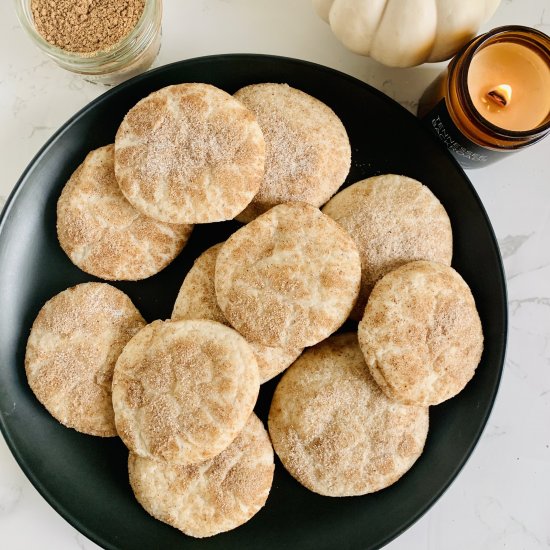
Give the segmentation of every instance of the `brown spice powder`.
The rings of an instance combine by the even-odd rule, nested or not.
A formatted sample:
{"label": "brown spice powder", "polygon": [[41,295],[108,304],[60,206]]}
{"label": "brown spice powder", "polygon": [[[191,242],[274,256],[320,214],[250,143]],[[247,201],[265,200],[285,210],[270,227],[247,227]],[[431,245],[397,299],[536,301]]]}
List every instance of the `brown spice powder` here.
{"label": "brown spice powder", "polygon": [[144,10],[145,0],[31,0],[31,8],[35,26],[40,35],[48,42],[69,52],[89,54],[110,49],[133,30],[139,20]]}

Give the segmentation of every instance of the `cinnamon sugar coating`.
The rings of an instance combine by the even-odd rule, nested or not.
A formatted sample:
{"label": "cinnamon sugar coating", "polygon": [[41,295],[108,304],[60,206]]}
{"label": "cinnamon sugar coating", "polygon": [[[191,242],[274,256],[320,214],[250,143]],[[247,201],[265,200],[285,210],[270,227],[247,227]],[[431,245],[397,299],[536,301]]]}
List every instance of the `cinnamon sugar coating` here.
{"label": "cinnamon sugar coating", "polygon": [[237,216],[238,221],[248,222],[278,204],[295,201],[307,203],[319,207],[327,201],[345,181],[351,165],[351,150],[347,133],[342,123],[333,110],[319,100],[286,84],[263,83],[246,86],[237,91],[234,96],[256,114],[266,142],[266,154],[265,175],[259,191],[247,208]]}
{"label": "cinnamon sugar coating", "polygon": [[[182,284],[175,303],[172,315],[172,320],[187,319],[207,319],[230,325],[217,303],[214,283],[216,259],[223,243],[219,243],[205,251],[195,262],[191,269],[187,274]],[[255,355],[258,365],[261,383],[266,382],[290,366],[295,359],[300,355],[302,348],[289,348],[271,347],[252,342],[248,342]]]}
{"label": "cinnamon sugar coating", "polygon": [[237,231],[222,246],[216,263],[215,282],[217,301],[226,318],[247,340],[265,345],[289,348],[310,346],[322,340],[338,329],[348,317],[358,295],[361,275],[359,253],[351,238],[337,223],[313,206],[302,203],[289,203],[276,206]]}
{"label": "cinnamon sugar coating", "polygon": [[117,432],[129,450],[142,457],[170,461],[181,464],[191,464],[210,459],[226,449],[243,428],[255,405],[259,390],[259,373],[254,354],[244,339],[234,330],[216,322],[204,320],[187,320],[183,321],[155,321],[140,331],[125,347],[116,364],[113,380],[113,402]]}
{"label": "cinnamon sugar coating", "polygon": [[394,483],[409,470],[422,452],[428,431],[428,408],[404,405],[386,397],[368,372],[355,334],[348,333],[334,336],[307,350],[284,374],[275,391],[269,414],[269,431],[275,451],[290,474],[305,487],[319,494],[333,497],[362,495],[380,490]]}
{"label": "cinnamon sugar coating", "polygon": [[169,264],[183,249],[192,231],[192,225],[163,223],[143,215],[126,200],[117,183],[114,172],[114,145],[109,145],[90,152],[65,185],[57,204],[57,234],[61,246],[72,262],[85,272],[107,280],[140,280],[156,274]]}
{"label": "cinnamon sugar coating", "polygon": [[253,113],[226,92],[208,84],[186,83],[162,88],[138,102],[126,115],[117,132],[115,140],[115,173],[122,192],[132,205],[145,215],[170,223],[207,223],[232,219],[248,205],[258,190],[264,173],[265,145],[263,135]]}
{"label": "cinnamon sugar coating", "polygon": [[404,403],[424,405],[436,405],[458,394],[472,378],[479,363],[483,349],[483,335],[481,323],[471,291],[460,275],[452,268],[435,262],[415,261],[404,265],[384,276],[375,286],[370,297],[362,320],[359,325],[359,342],[371,374],[387,395]]}
{"label": "cinnamon sugar coating", "polygon": [[274,461],[273,450],[267,433],[260,420],[252,413],[243,430],[227,449],[212,459],[194,465],[184,466],[141,458],[134,454],[129,456],[129,473],[131,486],[137,499],[149,514],[191,536],[199,538],[212,536],[235,528],[249,520],[264,506],[271,488],[274,471]]}
{"label": "cinnamon sugar coating", "polygon": [[68,289],[51,298],[41,309],[33,324],[27,344],[25,358],[25,370],[30,387],[38,399],[57,420],[66,426],[87,434],[99,436],[117,436],[111,397],[111,384],[115,363],[124,346],[146,323],[129,298],[121,291],[105,283],[84,283]]}
{"label": "cinnamon sugar coating", "polygon": [[410,261],[421,260],[437,261],[447,265],[451,264],[453,245],[452,232],[449,218],[443,206],[428,188],[416,180],[405,176],[386,174],[359,181],[339,192],[321,210],[340,224],[353,238],[361,254],[362,272],[361,293],[352,315],[357,321],[361,319],[369,295],[376,281],[388,272]]}

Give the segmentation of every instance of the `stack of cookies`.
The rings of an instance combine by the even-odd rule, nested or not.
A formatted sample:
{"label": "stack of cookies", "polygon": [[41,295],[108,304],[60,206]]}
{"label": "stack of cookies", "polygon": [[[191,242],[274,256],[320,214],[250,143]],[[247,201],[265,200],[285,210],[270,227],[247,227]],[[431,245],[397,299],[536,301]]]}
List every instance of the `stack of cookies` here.
{"label": "stack of cookies", "polygon": [[[480,321],[469,287],[451,267],[452,233],[448,216],[437,198],[421,183],[405,176],[383,175],[360,181],[335,194],[349,175],[351,149],[344,126],[332,110],[317,99],[284,84],[254,84],[231,95],[208,84],[182,84],[155,91],[127,112],[113,143],[91,152],[66,183],[57,205],[57,231],[61,247],[79,269],[107,281],[140,281],[164,269],[184,248],[194,225],[236,219],[246,223],[226,240],[202,252],[184,278],[170,320],[146,322],[126,295],[108,283],[90,282],[67,289],[48,301],[35,319],[27,345],[25,364],[29,385],[48,411],[62,424],[92,436],[119,436],[129,450],[129,480],[137,500],[151,515],[194,537],[210,536],[243,525],[265,505],[274,478],[274,450],[289,473],[310,491],[329,496],[362,495],[383,489],[398,480],[421,455],[428,432],[428,408],[458,394],[472,377],[484,347]],[[253,412],[261,384],[284,372],[272,398],[267,431]],[[335,334],[348,318],[360,321],[357,330]]]}

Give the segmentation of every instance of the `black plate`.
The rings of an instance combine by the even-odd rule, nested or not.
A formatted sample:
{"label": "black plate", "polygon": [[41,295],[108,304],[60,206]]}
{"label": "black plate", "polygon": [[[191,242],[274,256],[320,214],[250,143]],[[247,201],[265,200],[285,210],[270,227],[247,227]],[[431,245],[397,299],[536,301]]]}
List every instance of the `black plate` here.
{"label": "black plate", "polygon": [[[132,549],[166,548],[175,549],[362,549],[379,547],[401,533],[424,513],[446,489],[462,467],[479,439],[495,398],[504,359],[507,319],[505,282],[498,247],[483,206],[463,171],[414,116],[378,91],[353,78],[322,66],[290,59],[253,55],[229,55],[194,59],[159,68],[111,90],[74,116],[53,136],[28,167],[8,201],[0,221],[0,427],[19,465],[46,500],[68,521],[95,542],[107,548]],[[315,96],[333,108],[347,128],[352,146],[352,168],[347,183],[380,173],[400,173],[416,178],[428,185],[446,207],[454,232],[454,266],[472,287],[485,331],[485,352],[474,379],[459,396],[431,410],[429,435],[424,453],[411,470],[396,485],[372,495],[352,498],[329,498],[316,495],[296,483],[277,462],[275,480],[267,505],[247,524],[231,532],[202,540],[192,539],[148,516],[134,499],[127,480],[126,451],[119,439],[106,440],[83,435],[59,425],[33,397],[24,374],[24,349],[31,324],[45,301],[68,286],[95,279],[73,266],[57,244],[55,225],[55,206],[62,187],[89,150],[110,143],[124,114],[142,97],[166,85],[188,81],[213,83],[231,93],[244,85],[257,82],[286,82]],[[196,256],[213,243],[224,240],[238,225],[234,222],[198,226],[182,255],[160,274],[142,282],[115,284],[132,298],[147,320],[169,317],[180,283]],[[276,380],[263,386],[257,410],[264,422]]]}

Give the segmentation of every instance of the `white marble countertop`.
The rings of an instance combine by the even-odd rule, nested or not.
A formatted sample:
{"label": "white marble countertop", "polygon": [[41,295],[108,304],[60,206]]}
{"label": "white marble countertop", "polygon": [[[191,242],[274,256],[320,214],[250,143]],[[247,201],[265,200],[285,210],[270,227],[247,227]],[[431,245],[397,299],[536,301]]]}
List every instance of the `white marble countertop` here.
{"label": "white marble countertop", "polygon": [[[486,168],[468,173],[488,212],[500,244],[508,283],[510,320],[507,361],[499,393],[489,423],[473,455],[448,491],[421,520],[388,546],[391,550],[537,550],[550,547],[550,508],[548,501],[550,482],[550,244],[550,138],[533,147]],[[216,53],[249,52],[282,55],[309,60],[339,69],[376,87],[414,111],[419,95],[445,64],[426,65],[411,69],[389,69],[345,50],[314,13],[309,0],[165,0],[162,50],[155,66],[187,58]],[[0,2],[0,148],[3,166],[0,181],[0,205],[4,201],[26,165],[51,134],[80,108],[105,90],[57,68],[41,54],[19,28],[11,2]],[[28,482],[0,436],[0,549],[5,550],[99,548],[62,519]],[[550,33],[550,3],[546,0],[503,0],[495,16],[482,30],[506,24],[523,24]]]}

